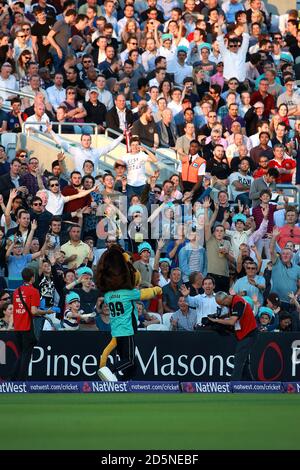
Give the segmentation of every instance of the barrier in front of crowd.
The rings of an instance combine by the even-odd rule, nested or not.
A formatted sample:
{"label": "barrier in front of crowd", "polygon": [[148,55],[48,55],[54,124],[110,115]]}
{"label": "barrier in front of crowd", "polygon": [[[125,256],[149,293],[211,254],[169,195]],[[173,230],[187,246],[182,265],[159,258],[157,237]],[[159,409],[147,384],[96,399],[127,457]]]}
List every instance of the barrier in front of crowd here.
{"label": "barrier in front of crowd", "polygon": [[85,394],[96,393],[132,393],[171,394],[185,393],[208,394],[230,394],[234,393],[269,394],[294,393],[300,393],[300,382],[195,382],[163,381],[134,381],[102,382],[98,380],[86,380],[88,381],[70,382],[61,382],[57,381],[53,382],[45,381],[9,382],[11,381],[0,382],[0,394],[8,394],[49,393],[53,394],[60,393],[75,394],[81,393]]}
{"label": "barrier in front of crowd", "polygon": [[[137,369],[134,380],[141,381],[222,382],[229,382],[234,365],[234,353],[236,345],[236,340],[232,335],[224,336],[214,332],[203,331],[187,332],[150,332],[139,331],[136,336],[136,355]],[[34,381],[89,381],[98,380],[97,371],[100,354],[111,338],[109,334],[95,331],[59,332],[43,332],[39,344],[35,347],[31,364],[29,370],[29,378]],[[251,368],[254,378],[262,382],[300,382],[300,332],[294,333],[260,333],[251,358]],[[19,354],[15,337],[13,332],[0,332],[0,376],[3,380],[11,374]],[[110,356],[108,363],[112,364],[115,358]]]}

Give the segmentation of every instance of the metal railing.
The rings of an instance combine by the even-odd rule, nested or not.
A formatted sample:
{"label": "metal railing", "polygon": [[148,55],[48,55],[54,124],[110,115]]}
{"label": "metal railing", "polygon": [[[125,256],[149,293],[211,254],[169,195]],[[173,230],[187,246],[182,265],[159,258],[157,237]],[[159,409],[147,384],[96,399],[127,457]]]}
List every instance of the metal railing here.
{"label": "metal railing", "polygon": [[[54,122],[50,121],[51,125],[57,125],[58,127],[58,134],[61,134],[61,127],[64,126],[69,126],[75,127],[73,126],[86,127],[91,127],[95,129],[95,133],[92,135],[98,135],[98,125],[95,123],[80,123],[60,122]],[[26,121],[22,126],[22,132],[26,133],[26,127],[40,126],[44,126],[47,124],[43,122],[39,123],[27,120]],[[46,135],[43,132],[42,135]],[[37,132],[39,131],[34,131]]]}
{"label": "metal railing", "polygon": [[18,96],[31,98],[31,99],[35,97],[35,95],[31,93],[23,92],[19,90],[16,90],[4,87],[0,87],[0,93],[3,92],[8,93],[11,95],[18,95]]}
{"label": "metal railing", "polygon": [[[173,170],[177,170],[176,169],[179,163],[179,161],[170,157],[167,156],[156,149],[155,151],[150,147],[144,144],[143,143],[143,147],[156,154],[156,155],[159,159],[159,164],[165,166],[169,171],[171,166]],[[109,133],[113,134],[117,136],[123,135],[121,133],[113,129],[109,128],[108,127],[105,131],[105,136],[109,137],[108,136],[108,132]]]}
{"label": "metal railing", "polygon": [[299,187],[295,185],[289,184],[277,184],[276,187],[276,189],[282,190],[286,196],[291,197],[289,196],[293,197],[294,201],[289,202],[289,205],[294,206],[300,207],[300,194]]}

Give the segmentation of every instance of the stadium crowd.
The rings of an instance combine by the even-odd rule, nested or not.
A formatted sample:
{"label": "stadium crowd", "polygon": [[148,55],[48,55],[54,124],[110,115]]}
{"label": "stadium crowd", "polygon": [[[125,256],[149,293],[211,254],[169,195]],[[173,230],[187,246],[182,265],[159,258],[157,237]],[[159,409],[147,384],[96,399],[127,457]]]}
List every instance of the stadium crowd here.
{"label": "stadium crowd", "polygon": [[[272,18],[262,0],[204,0],[94,0],[10,1],[0,0],[0,134],[21,133],[23,124],[28,121],[32,131],[45,133],[61,148],[48,171],[41,166],[38,151],[32,154],[25,148],[18,148],[15,157],[9,160],[5,146],[0,146],[0,269],[0,330],[13,330],[15,320],[12,292],[35,274],[34,285],[40,293],[38,330],[110,330],[108,306],[104,304],[102,292],[94,286],[94,273],[99,259],[106,249],[116,243],[130,254],[141,277],[140,287],[161,286],[164,293],[151,300],[138,303],[138,327],[144,329],[194,330],[200,328],[202,319],[221,310],[214,298],[217,291],[244,296],[255,312],[259,331],[300,331],[300,232],[298,198],[295,206],[289,185],[300,185],[300,92],[300,24],[296,9]],[[158,149],[168,149],[178,164],[169,180],[161,181]],[[128,149],[110,171],[101,171],[101,157],[124,141]],[[96,123],[100,134],[109,129],[117,132],[106,148],[92,147],[90,123]],[[72,145],[60,134],[81,134],[80,143]],[[68,173],[66,161],[74,159],[76,170]],[[152,170],[150,177],[145,174],[149,164]]]}

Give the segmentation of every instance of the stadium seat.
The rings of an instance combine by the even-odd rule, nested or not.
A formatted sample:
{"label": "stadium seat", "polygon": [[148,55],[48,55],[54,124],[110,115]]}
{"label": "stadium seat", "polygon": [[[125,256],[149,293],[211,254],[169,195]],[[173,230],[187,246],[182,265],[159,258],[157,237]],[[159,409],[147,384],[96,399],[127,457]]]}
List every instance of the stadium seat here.
{"label": "stadium seat", "polygon": [[164,313],[163,316],[163,320],[162,318],[163,324],[163,325],[167,326],[168,330],[171,330],[171,325],[170,320],[173,314],[172,312],[167,312],[169,313]]}
{"label": "stadium seat", "polygon": [[8,149],[8,145],[14,145],[16,148],[18,134],[14,133],[10,133],[6,132],[8,133],[3,133],[1,136],[1,146],[2,144],[5,148],[7,152]]}
{"label": "stadium seat", "polygon": [[151,324],[147,326],[146,330],[149,331],[170,331],[170,330],[166,325],[162,324]]}
{"label": "stadium seat", "polygon": [[149,312],[148,311],[149,315],[153,316],[158,319],[161,324],[162,322],[162,316],[160,314],[153,312]]}

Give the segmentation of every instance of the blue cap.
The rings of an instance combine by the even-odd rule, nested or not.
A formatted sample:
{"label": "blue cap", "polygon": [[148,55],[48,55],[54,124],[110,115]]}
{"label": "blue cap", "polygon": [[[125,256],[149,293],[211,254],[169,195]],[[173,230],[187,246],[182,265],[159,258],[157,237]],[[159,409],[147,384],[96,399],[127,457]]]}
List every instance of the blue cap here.
{"label": "blue cap", "polygon": [[138,254],[141,254],[143,250],[144,251],[146,250],[150,252],[150,254],[152,253],[152,249],[150,244],[148,242],[144,242],[142,243],[138,246]]}
{"label": "blue cap", "polygon": [[169,33],[164,33],[166,34],[162,34],[161,38],[163,42],[166,40],[172,40],[173,36],[173,35]]}
{"label": "blue cap", "polygon": [[211,50],[211,44],[205,42],[203,43],[198,46],[200,50],[204,48],[208,48],[206,49]]}
{"label": "blue cap", "polygon": [[165,262],[169,264],[170,267],[171,265],[171,261],[170,259],[165,257],[166,258],[160,258],[159,260],[159,264]]}
{"label": "blue cap", "polygon": [[236,214],[232,219],[233,222],[235,223],[239,221],[244,222],[242,223],[246,224],[247,218],[244,214]]}
{"label": "blue cap", "polygon": [[93,276],[93,272],[92,269],[86,266],[84,266],[79,268],[78,268],[76,272],[77,276],[79,277],[85,274],[92,276]]}
{"label": "blue cap", "polygon": [[129,207],[128,214],[130,216],[134,214],[135,213],[141,213],[142,215],[143,211],[143,208],[139,205],[133,205]]}
{"label": "blue cap", "polygon": [[275,317],[274,316],[274,313],[272,309],[268,307],[260,307],[259,311],[258,311],[257,315],[260,319],[261,315],[266,314],[271,318]]}
{"label": "blue cap", "polygon": [[75,292],[71,291],[70,293],[66,295],[66,303],[70,304],[71,303],[75,301],[79,301],[80,303],[80,298],[78,294]]}
{"label": "blue cap", "polygon": [[178,46],[177,49],[177,53],[182,52],[186,53],[187,54],[189,49],[188,48],[188,47],[181,45],[182,46]]}

